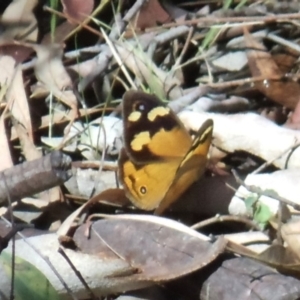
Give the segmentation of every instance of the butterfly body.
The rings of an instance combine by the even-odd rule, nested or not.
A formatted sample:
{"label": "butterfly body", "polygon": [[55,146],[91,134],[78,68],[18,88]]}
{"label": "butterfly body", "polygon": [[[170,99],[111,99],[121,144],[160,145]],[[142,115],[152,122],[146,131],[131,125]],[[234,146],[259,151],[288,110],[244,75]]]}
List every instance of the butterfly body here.
{"label": "butterfly body", "polygon": [[134,205],[142,209],[149,210],[156,209],[156,213],[160,213],[179,197],[189,186],[201,176],[205,169],[207,155],[211,141],[213,124],[211,120],[207,120],[199,130],[194,140],[191,137],[177,116],[155,96],[135,91],[129,91],[124,94],[123,101],[124,147],[121,152],[119,159],[119,178],[124,187],[126,195]]}

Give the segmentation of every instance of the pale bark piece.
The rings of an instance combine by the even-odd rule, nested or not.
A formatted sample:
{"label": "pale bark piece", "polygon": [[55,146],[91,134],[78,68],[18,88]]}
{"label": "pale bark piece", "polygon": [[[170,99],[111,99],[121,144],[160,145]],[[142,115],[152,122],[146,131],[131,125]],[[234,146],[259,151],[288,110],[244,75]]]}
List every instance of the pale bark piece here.
{"label": "pale bark piece", "polygon": [[67,156],[58,151],[53,151],[53,152],[39,159],[21,164],[9,169],[7,169],[0,173],[0,203],[2,203],[8,199],[8,195],[13,200],[17,200],[24,197],[29,196],[53,187],[61,184],[65,181],[70,178],[71,174],[69,170],[71,165],[71,159]]}
{"label": "pale bark piece", "polygon": [[213,243],[204,240],[200,234],[193,230],[177,222],[162,218],[144,215],[134,220],[132,216],[114,218],[101,220],[94,223],[90,230],[91,236],[88,240],[84,234],[86,231],[86,225],[82,225],[76,232],[74,236],[76,243],[83,252],[97,255],[101,257],[102,253],[107,252],[113,257],[117,256],[121,257],[138,271],[131,277],[139,280],[160,281],[166,281],[183,276],[201,268],[213,261],[219,254],[223,252],[226,244],[225,240],[221,238]]}
{"label": "pale bark piece", "polygon": [[277,271],[256,261],[246,258],[235,258],[224,261],[220,267],[215,272],[210,275],[201,288],[200,297],[201,300],[230,300],[234,299],[243,300],[294,300],[300,298],[300,281],[295,278],[287,276],[277,273]]}

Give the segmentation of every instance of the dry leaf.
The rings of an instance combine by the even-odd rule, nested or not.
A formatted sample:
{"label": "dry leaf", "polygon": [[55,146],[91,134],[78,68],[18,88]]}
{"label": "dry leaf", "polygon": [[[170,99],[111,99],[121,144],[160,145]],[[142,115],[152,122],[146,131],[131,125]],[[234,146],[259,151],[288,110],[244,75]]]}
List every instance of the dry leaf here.
{"label": "dry leaf", "polygon": [[246,28],[244,32],[245,38],[246,46],[251,49],[256,49],[254,50],[248,50],[247,54],[249,66],[253,77],[263,76],[267,79],[261,82],[256,82],[255,85],[262,93],[272,100],[280,104],[289,108],[295,108],[300,99],[300,86],[297,82],[291,81],[286,82],[282,81],[271,80],[271,78],[278,78],[285,75],[279,68],[275,62],[272,57],[267,51],[263,45],[255,40],[249,33]]}
{"label": "dry leaf", "polygon": [[94,4],[94,0],[84,0],[86,1],[78,0],[61,0],[62,4],[64,8],[64,13],[65,13],[67,17],[71,17],[71,20],[69,20],[70,23],[74,22],[73,20],[80,22],[87,18],[91,13],[93,10]]}
{"label": "dry leaf", "polygon": [[[28,238],[24,241],[20,239],[15,243],[15,255],[31,263],[44,274],[59,294],[61,299],[69,299],[70,296],[46,260],[41,257],[40,254],[47,258],[51,263],[75,296],[79,299],[88,299],[90,294],[68,263],[58,251],[59,245],[57,234],[46,234],[44,235]],[[138,289],[152,284],[144,281],[133,281],[127,276],[121,276],[134,272],[133,268],[120,258],[109,258],[105,257],[101,258],[71,250],[65,249],[66,254],[83,277],[85,281],[97,296],[102,296],[120,293],[129,290]],[[0,289],[1,295],[6,295],[9,299],[10,289],[10,284],[5,285],[1,284]],[[1,268],[0,275],[0,281],[5,282],[6,274]],[[11,253],[11,244],[4,252]],[[40,252],[37,253],[35,249]]]}
{"label": "dry leaf", "polygon": [[76,243],[83,252],[96,255],[100,258],[104,256],[113,257],[120,257],[130,264],[132,267],[137,269],[138,273],[130,276],[139,280],[164,281],[180,277],[190,273],[203,267],[215,259],[223,251],[226,244],[224,239],[220,238],[213,244],[209,243],[206,238],[202,235],[180,223],[168,219],[147,215],[118,215],[105,220],[101,220],[92,224],[90,231],[91,235],[89,239],[85,238],[86,225],[83,225],[75,232],[74,239]]}
{"label": "dry leaf", "polygon": [[[266,190],[270,190],[276,194],[289,200],[296,204],[300,205],[300,201],[299,197],[300,191],[300,172],[298,168],[293,170],[282,170],[274,172],[270,174],[251,174],[246,177],[245,181],[246,185],[259,187],[262,191]],[[235,196],[232,199],[232,201],[229,206],[229,213],[236,215],[247,215],[250,213],[247,210],[245,203],[242,199],[245,199],[254,194],[248,191],[245,187],[241,186],[236,192]],[[274,216],[277,213],[279,204],[278,200],[262,195],[259,199],[260,202],[268,206],[268,207]]]}
{"label": "dry leaf", "polygon": [[139,11],[136,16],[135,23],[133,26],[138,28],[139,29],[144,30],[149,27],[157,26],[159,24],[163,24],[171,21],[171,18],[161,5],[158,0],[150,0],[145,2]]}
{"label": "dry leaf", "polygon": [[14,39],[19,40],[30,42],[36,42],[38,34],[37,26],[37,22],[33,13],[33,10],[38,2],[37,0],[13,0],[4,12],[1,18],[1,23],[7,24],[5,31],[1,33],[0,38],[0,44],[5,43]]}
{"label": "dry leaf", "polygon": [[[19,65],[16,69],[6,96],[7,98],[9,108],[13,117],[26,129],[26,133],[30,140],[33,144],[33,133],[29,108],[27,97],[25,92],[24,85],[21,69]],[[32,159],[39,158],[35,154]]]}
{"label": "dry leaf", "polygon": [[40,82],[44,84],[50,92],[54,94],[57,98],[71,108],[70,119],[73,120],[78,115],[77,108],[77,100],[75,95],[73,91],[73,84],[71,79],[64,67],[62,62],[62,58],[63,52],[61,46],[56,44],[44,46],[40,45],[35,45],[34,48],[37,54],[37,61],[35,67],[35,73]]}

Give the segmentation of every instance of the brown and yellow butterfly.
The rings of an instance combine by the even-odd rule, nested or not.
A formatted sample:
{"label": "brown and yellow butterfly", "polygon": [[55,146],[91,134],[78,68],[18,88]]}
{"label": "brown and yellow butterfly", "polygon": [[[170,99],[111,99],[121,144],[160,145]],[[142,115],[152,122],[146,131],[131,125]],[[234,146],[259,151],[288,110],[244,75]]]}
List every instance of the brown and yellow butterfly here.
{"label": "brown and yellow butterfly", "polygon": [[155,209],[155,213],[160,214],[186,190],[195,181],[203,174],[206,164],[208,151],[211,143],[213,126],[213,122],[210,118],[201,127],[193,140],[184,126],[173,111],[163,105],[163,104],[156,96],[137,91],[127,91],[123,97],[124,148],[121,151],[119,159],[119,178],[124,187],[126,195],[133,204],[139,208],[146,210],[151,210]]}

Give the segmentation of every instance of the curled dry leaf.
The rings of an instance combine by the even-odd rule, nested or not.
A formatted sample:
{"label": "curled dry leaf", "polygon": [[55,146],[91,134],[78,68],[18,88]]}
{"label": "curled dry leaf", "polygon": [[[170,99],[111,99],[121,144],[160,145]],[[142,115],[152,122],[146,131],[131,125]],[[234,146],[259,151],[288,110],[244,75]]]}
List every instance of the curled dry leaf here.
{"label": "curled dry leaf", "polygon": [[85,234],[87,227],[83,225],[79,227],[74,236],[75,242],[83,252],[96,255],[100,258],[104,256],[121,258],[137,270],[137,273],[129,276],[134,280],[165,281],[183,276],[201,268],[213,261],[224,250],[226,243],[223,238],[219,238],[216,242],[212,243],[208,242],[206,237],[178,222],[163,218],[147,215],[119,215],[93,223],[90,229],[90,239],[86,238]]}
{"label": "curled dry leaf", "polygon": [[[245,151],[257,156],[267,161],[272,161],[275,166],[282,169],[287,168],[292,169],[300,167],[300,147],[293,149],[300,141],[300,132],[279,126],[268,120],[258,115],[252,113],[228,115],[184,111],[178,115],[188,129],[196,131],[206,119],[213,119],[214,123],[213,144],[218,148],[223,150],[227,153],[232,153],[235,151]],[[213,159],[214,152],[213,150],[211,159]]]}
{"label": "curled dry leaf", "polygon": [[91,198],[91,199],[81,206],[70,215],[68,217],[62,224],[56,233],[60,236],[68,236],[74,226],[78,226],[79,225],[77,221],[81,216],[87,212],[91,212],[91,208],[98,203],[109,203],[110,205],[121,206],[128,205],[129,201],[126,197],[123,189],[115,188],[109,188]]}

